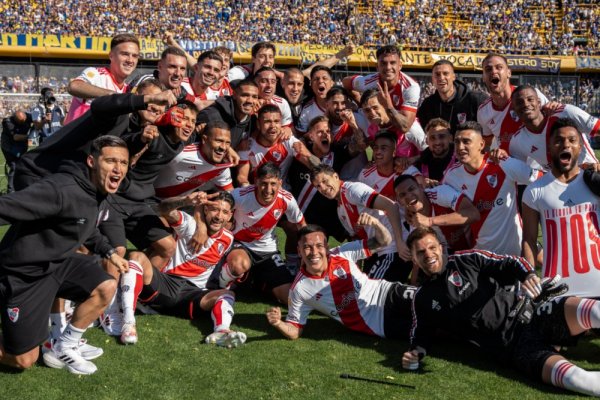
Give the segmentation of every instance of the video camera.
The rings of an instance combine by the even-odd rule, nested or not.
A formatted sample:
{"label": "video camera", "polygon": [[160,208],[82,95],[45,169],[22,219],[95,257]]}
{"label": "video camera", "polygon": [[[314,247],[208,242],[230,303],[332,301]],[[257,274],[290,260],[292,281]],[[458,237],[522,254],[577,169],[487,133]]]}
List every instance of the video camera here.
{"label": "video camera", "polygon": [[56,98],[50,88],[43,88],[41,91],[41,97],[38,101],[43,104],[47,107],[52,106],[55,102],[56,104]]}

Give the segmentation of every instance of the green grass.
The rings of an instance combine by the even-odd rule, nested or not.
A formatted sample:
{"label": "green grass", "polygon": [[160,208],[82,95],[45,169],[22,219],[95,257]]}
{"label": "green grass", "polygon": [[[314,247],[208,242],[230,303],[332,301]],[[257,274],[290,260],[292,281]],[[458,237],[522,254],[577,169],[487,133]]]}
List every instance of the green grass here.
{"label": "green grass", "polygon": [[[165,316],[138,316],[138,327],[140,340],[137,346],[124,347],[98,329],[91,329],[85,334],[92,344],[102,346],[106,353],[95,361],[100,371],[91,376],[79,377],[39,365],[29,371],[21,373],[0,367],[0,399],[263,399],[482,399],[569,399],[584,398],[522,377],[512,369],[500,366],[472,346],[444,339],[428,354],[422,373],[404,372],[400,366],[400,356],[409,345],[405,342],[384,340],[355,333],[346,329],[334,321],[316,314],[311,316],[301,339],[294,341],[286,340],[265,321],[264,313],[272,304],[243,294],[236,304],[233,328],[248,333],[248,343],[241,348],[229,350],[208,346],[201,341],[213,328],[209,317],[193,322]],[[586,369],[600,370],[600,338],[583,339],[579,346],[567,350],[565,356]],[[339,379],[342,372],[416,386],[416,390],[384,385]]]}

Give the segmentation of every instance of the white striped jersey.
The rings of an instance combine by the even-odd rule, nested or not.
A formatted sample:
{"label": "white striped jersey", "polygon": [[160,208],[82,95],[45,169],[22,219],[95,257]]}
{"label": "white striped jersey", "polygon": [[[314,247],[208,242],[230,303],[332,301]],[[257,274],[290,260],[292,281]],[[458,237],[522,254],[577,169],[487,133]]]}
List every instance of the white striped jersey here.
{"label": "white striped jersey", "polygon": [[178,154],[170,163],[163,167],[154,183],[155,191],[156,195],[161,198],[165,198],[182,195],[186,195],[195,191],[205,191],[213,189],[226,190],[233,190],[230,168],[234,165],[230,163],[213,164],[206,160],[201,151],[201,144],[195,143],[184,147],[183,151]]}
{"label": "white striped jersey", "polygon": [[[391,96],[394,107],[397,111],[405,110],[412,111],[416,113],[420,97],[420,86],[416,81],[407,75],[400,71],[398,83],[389,91]],[[380,82],[378,73],[365,76],[356,75],[352,77],[352,85],[353,89],[361,93],[369,89],[377,89],[377,83]]]}
{"label": "white striped jersey", "polygon": [[197,95],[192,86],[190,79],[186,77],[182,80],[181,86],[191,95],[202,100],[215,100],[224,95],[229,95],[232,91],[227,80],[225,79],[220,87],[216,89],[212,87],[208,87],[204,93]]}
{"label": "white striped jersey", "polygon": [[315,99],[312,99],[303,106],[296,126],[296,130],[303,133],[307,132],[310,122],[315,118],[326,114],[326,110],[322,109],[318,104]]}
{"label": "white striped jersey", "polygon": [[260,190],[253,185],[245,187],[233,189],[232,194],[235,200],[235,207],[234,214],[235,224],[234,235],[236,240],[243,243],[246,247],[253,251],[261,253],[276,252],[277,248],[276,236],[274,231],[279,221],[284,214],[289,222],[298,224],[303,222],[304,218],[295,199],[290,193],[283,189],[279,189],[274,200],[271,204],[264,206],[258,202],[256,191]]}
{"label": "white striped jersey", "polygon": [[279,141],[270,147],[266,147],[258,143],[256,139],[251,136],[248,140],[248,150],[239,151],[240,164],[250,164],[251,177],[253,177],[256,170],[261,166],[269,162],[273,163],[280,168],[282,177],[286,177],[290,166],[294,158],[299,154],[293,146],[300,142],[296,137],[292,136],[284,141]]}
{"label": "white striped jersey", "polygon": [[278,106],[281,112],[282,117],[281,123],[282,127],[291,127],[293,123],[293,119],[291,109],[289,104],[287,100],[283,98],[276,95],[273,95],[271,99],[264,104],[272,104]]}
{"label": "white striped jersey", "polygon": [[205,288],[209,277],[216,265],[232,246],[233,242],[233,233],[224,228],[209,237],[198,253],[194,253],[189,247],[189,241],[193,236],[196,229],[196,223],[193,217],[187,213],[179,212],[179,221],[171,225],[176,234],[176,248],[174,256],[170,259],[168,264],[163,268],[161,272],[185,278],[199,288]]}

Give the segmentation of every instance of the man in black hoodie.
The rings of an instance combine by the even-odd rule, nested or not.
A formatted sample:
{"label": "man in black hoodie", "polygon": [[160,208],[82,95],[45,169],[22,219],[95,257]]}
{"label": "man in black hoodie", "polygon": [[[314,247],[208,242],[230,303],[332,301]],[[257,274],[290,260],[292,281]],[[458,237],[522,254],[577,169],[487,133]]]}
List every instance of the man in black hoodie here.
{"label": "man in black hoodie", "polygon": [[452,125],[450,131],[453,136],[457,126],[467,121],[476,121],[478,107],[488,96],[482,92],[474,91],[470,91],[464,83],[456,79],[452,62],[446,60],[440,60],[433,64],[432,75],[432,83],[436,89],[435,93],[423,100],[417,112],[417,116],[422,126],[426,126],[431,119],[440,118],[449,122]]}
{"label": "man in black hoodie", "polygon": [[84,167],[74,164],[65,164],[58,173],[41,180],[25,189],[0,198],[0,225],[12,224],[0,243],[0,313],[3,335],[0,347],[0,363],[22,369],[31,367],[39,356],[39,344],[47,339],[50,308],[55,297],[64,297],[79,303],[68,326],[53,346],[53,351],[44,354],[44,363],[54,368],[66,368],[75,374],[93,374],[97,367],[82,356],[79,349],[82,336],[89,324],[95,320],[106,306],[116,290],[116,281],[103,270],[97,258],[75,252],[84,243],[97,254],[101,255],[122,273],[128,269],[127,261],[116,254],[114,249],[97,229],[98,222],[107,217],[107,210],[98,211],[108,195],[116,192],[128,169],[129,155],[125,142],[115,136],[102,136],[95,140]]}

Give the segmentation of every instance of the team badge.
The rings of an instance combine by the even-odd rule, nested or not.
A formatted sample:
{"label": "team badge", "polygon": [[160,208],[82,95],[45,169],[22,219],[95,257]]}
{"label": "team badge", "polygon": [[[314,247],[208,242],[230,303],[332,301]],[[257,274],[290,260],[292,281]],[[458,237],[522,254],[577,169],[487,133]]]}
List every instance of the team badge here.
{"label": "team badge", "polygon": [[7,311],[8,317],[11,322],[16,323],[19,317],[19,314],[20,310],[18,307],[14,307],[12,308],[8,308]]}
{"label": "team badge", "polygon": [[102,222],[107,221],[109,217],[109,209],[103,209],[102,211],[101,209],[98,215],[96,226],[97,226]]}
{"label": "team badge", "polygon": [[275,151],[273,152],[272,153],[273,157],[276,161],[280,161],[281,157],[282,156],[280,152]]}
{"label": "team badge", "polygon": [[333,276],[334,275],[340,279],[346,279],[347,277],[346,271],[343,268],[339,267],[340,268],[336,268],[333,272]]}
{"label": "team badge", "polygon": [[222,243],[218,243],[217,248],[218,253],[221,254],[222,254],[224,249],[224,245]]}
{"label": "team badge", "polygon": [[448,281],[457,287],[462,287],[463,283],[462,277],[460,275],[457,271],[455,271],[448,277]]}
{"label": "team badge", "polygon": [[515,121],[519,121],[519,119],[515,111],[514,110],[510,110],[510,114],[511,118]]}
{"label": "team badge", "polygon": [[123,285],[121,288],[122,291],[125,292],[125,293],[130,291],[131,287],[128,285]]}
{"label": "team badge", "polygon": [[400,104],[400,100],[399,96],[395,95],[393,95],[392,98],[394,106],[398,106]]}
{"label": "team badge", "polygon": [[282,213],[283,212],[279,209],[275,209],[273,212],[274,217],[277,219],[279,219]]}
{"label": "team badge", "polygon": [[91,79],[93,79],[95,77],[96,73],[93,71],[88,71],[86,74],[87,77]]}
{"label": "team badge", "polygon": [[466,113],[458,113],[457,116],[457,120],[459,124],[462,124],[466,122],[467,118],[467,117]]}
{"label": "team badge", "polygon": [[490,175],[486,176],[486,179],[488,183],[492,188],[496,188],[496,187],[498,183],[498,179],[496,174],[492,174],[494,175]]}

